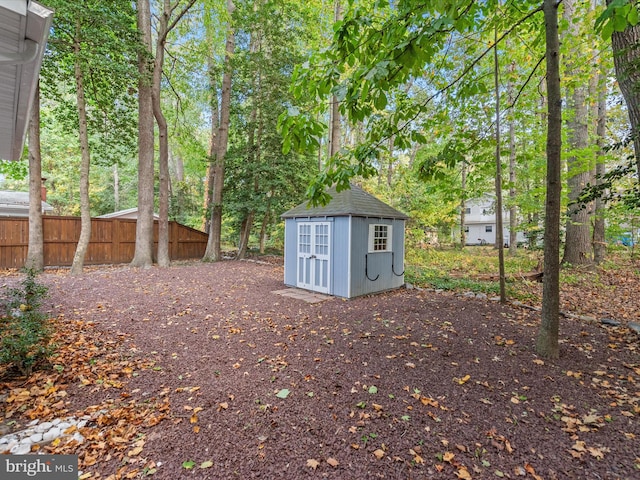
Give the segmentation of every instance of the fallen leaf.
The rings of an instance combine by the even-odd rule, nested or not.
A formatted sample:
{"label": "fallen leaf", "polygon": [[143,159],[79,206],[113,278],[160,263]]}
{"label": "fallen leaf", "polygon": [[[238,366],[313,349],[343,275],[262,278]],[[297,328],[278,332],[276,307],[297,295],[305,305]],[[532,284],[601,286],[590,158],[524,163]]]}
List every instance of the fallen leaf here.
{"label": "fallen leaf", "polygon": [[143,448],[141,447],[135,447],[127,453],[127,456],[131,457],[139,455],[142,452]]}
{"label": "fallen leaf", "polygon": [[336,467],[339,465],[339,462],[335,459],[331,457],[326,460],[328,464],[335,468]]}
{"label": "fallen leaf", "polygon": [[276,397],[283,399],[285,399],[289,396],[290,392],[288,389],[281,389],[276,395]]}
{"label": "fallen leaf", "polygon": [[471,480],[472,478],[465,466],[461,466],[455,473],[458,478],[465,480]]}
{"label": "fallen leaf", "polygon": [[205,461],[200,464],[200,468],[203,469],[209,468],[213,466],[213,462],[210,460],[206,460],[208,461]]}
{"label": "fallen leaf", "polygon": [[465,376],[459,379],[457,379],[458,384],[462,385],[468,381],[471,378],[470,375],[465,375]]}
{"label": "fallen leaf", "polygon": [[445,452],[443,456],[443,461],[448,462],[450,463],[453,459],[455,455],[454,453],[450,452]]}
{"label": "fallen leaf", "polygon": [[317,460],[313,459],[308,459],[306,463],[306,465],[314,470],[319,466],[319,462]]}
{"label": "fallen leaf", "polygon": [[384,451],[380,449],[376,449],[373,453],[375,457],[379,460],[380,460],[385,456],[385,452]]}
{"label": "fallen leaf", "polygon": [[185,461],[182,463],[182,467],[186,469],[193,469],[195,465],[195,461],[191,460],[187,460],[189,461]]}

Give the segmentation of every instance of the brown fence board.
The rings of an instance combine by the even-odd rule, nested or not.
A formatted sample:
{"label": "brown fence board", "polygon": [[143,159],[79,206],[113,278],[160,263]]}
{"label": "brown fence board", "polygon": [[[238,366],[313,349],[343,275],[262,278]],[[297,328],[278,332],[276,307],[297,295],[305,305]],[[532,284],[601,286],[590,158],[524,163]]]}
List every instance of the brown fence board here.
{"label": "brown fence board", "polygon": [[[135,250],[136,226],[136,219],[92,218],[90,243],[85,259],[85,265],[129,263],[133,258]],[[45,266],[68,266],[72,263],[81,228],[80,217],[66,217],[45,215],[43,219],[44,259]],[[21,268],[25,263],[28,246],[28,218],[0,217],[0,268]],[[174,222],[169,222],[169,252],[171,260],[180,260],[202,258],[206,249],[208,234]],[[156,220],[154,230],[154,241],[157,249],[157,238],[158,224]]]}

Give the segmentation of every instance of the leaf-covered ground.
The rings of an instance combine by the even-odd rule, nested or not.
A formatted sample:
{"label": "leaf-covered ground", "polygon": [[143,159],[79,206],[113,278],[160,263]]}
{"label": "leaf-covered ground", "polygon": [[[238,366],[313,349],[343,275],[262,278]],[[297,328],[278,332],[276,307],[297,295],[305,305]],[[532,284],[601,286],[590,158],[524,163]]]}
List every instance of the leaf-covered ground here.
{"label": "leaf-covered ground", "polygon": [[[335,297],[315,305],[270,293],[283,288],[281,265],[229,261],[138,270],[125,267],[96,269],[78,278],[51,272],[39,278],[50,287],[50,308],[57,326],[58,355],[49,370],[39,372],[28,381],[15,378],[0,384],[0,402],[5,426],[16,430],[31,420],[90,414],[92,421],[80,431],[88,441],[80,445],[63,441],[42,448],[50,452],[79,454],[83,478],[230,479],[234,478],[441,479],[459,478],[630,479],[640,476],[640,367],[638,335],[624,326],[615,328],[569,318],[561,323],[561,359],[555,362],[537,358],[533,345],[540,316],[535,312],[445,293],[405,289],[346,301]],[[620,310],[615,302],[594,301],[608,308],[608,317],[638,315],[636,294]],[[622,295],[601,287],[593,291],[621,302]],[[578,301],[579,314],[602,315]]]}

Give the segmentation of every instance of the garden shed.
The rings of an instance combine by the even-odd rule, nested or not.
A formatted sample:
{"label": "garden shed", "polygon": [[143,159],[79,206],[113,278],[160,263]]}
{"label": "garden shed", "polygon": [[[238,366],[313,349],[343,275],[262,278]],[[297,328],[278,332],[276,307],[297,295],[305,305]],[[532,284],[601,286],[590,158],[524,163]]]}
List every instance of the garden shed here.
{"label": "garden shed", "polygon": [[332,198],[326,206],[310,207],[306,202],[284,213],[282,217],[285,221],[284,283],[289,286],[347,298],[398,288],[404,284],[404,242],[405,222],[409,217],[353,184],[350,189],[338,192],[333,187],[327,192]]}

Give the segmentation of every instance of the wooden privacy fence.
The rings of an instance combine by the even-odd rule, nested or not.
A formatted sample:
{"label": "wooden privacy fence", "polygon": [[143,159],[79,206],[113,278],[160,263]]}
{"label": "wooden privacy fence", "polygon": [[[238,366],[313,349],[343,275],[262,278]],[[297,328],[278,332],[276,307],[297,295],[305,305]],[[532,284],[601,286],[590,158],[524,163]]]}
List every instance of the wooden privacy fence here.
{"label": "wooden privacy fence", "polygon": [[[127,263],[132,260],[135,252],[136,219],[92,218],[90,242],[84,264],[112,264]],[[54,216],[44,215],[43,220],[44,256],[44,266],[68,266],[72,263],[81,228],[80,217]],[[22,268],[26,260],[28,245],[28,218],[10,217],[0,217],[0,268]],[[171,260],[203,258],[209,236],[202,232],[174,222],[169,222],[169,254]],[[154,226],[154,241],[157,248],[158,228],[158,221]]]}

